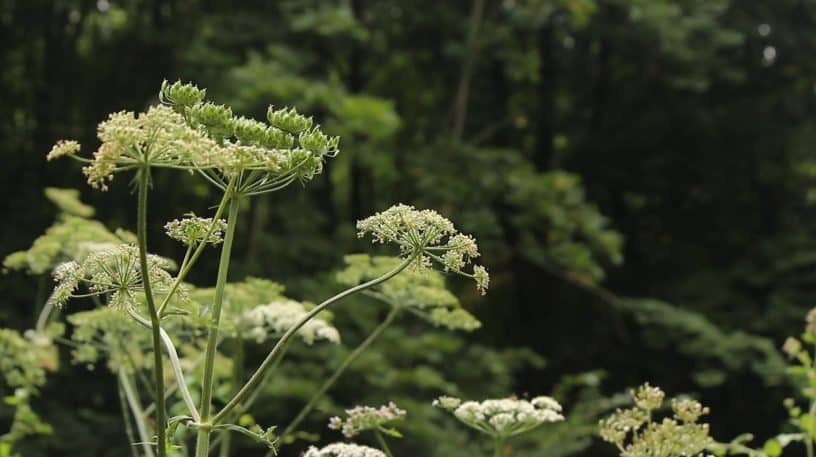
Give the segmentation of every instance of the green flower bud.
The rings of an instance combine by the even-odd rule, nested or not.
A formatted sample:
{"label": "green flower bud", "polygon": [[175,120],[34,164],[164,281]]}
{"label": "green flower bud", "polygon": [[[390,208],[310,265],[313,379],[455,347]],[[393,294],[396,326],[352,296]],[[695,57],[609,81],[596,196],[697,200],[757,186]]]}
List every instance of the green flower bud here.
{"label": "green flower bud", "polygon": [[231,108],[224,105],[219,105],[209,102],[205,103],[200,103],[186,108],[185,112],[187,117],[192,125],[204,129],[212,136],[216,138],[224,138],[233,134],[233,117]]}
{"label": "green flower bud", "polygon": [[298,141],[301,147],[309,150],[320,156],[326,155],[326,154],[337,150],[339,142],[339,137],[329,137],[320,131],[318,127],[315,127],[309,130],[299,133]]}
{"label": "green flower bud", "polygon": [[290,134],[278,128],[270,126],[265,129],[264,146],[277,149],[290,149],[294,143],[294,137]]}
{"label": "green flower bud", "polygon": [[312,126],[313,121],[311,117],[306,117],[298,113],[294,108],[286,109],[286,108],[275,110],[273,106],[270,105],[267,112],[267,116],[270,124],[280,129],[294,134],[299,133],[308,129]]}
{"label": "green flower bud", "polygon": [[231,124],[233,129],[233,134],[235,138],[243,144],[252,145],[262,145],[266,142],[267,132],[267,126],[261,122],[243,117],[238,117],[231,120]]}
{"label": "green flower bud", "polygon": [[206,89],[200,89],[196,86],[190,83],[185,84],[180,81],[170,84],[165,80],[163,80],[159,94],[159,99],[162,104],[171,106],[179,112],[183,112],[185,108],[198,104],[204,100],[206,93]]}

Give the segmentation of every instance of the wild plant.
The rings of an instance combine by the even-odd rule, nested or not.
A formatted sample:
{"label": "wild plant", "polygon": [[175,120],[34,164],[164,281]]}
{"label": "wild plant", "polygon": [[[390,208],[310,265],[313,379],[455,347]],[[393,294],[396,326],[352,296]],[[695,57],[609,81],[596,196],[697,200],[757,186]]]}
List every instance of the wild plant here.
{"label": "wild plant", "polygon": [[[94,366],[102,361],[117,377],[127,430],[134,455],[187,455],[187,430],[195,434],[194,456],[209,456],[216,442],[221,456],[229,456],[231,433],[240,433],[268,446],[271,454],[297,437],[300,423],[350,364],[402,313],[411,313],[437,326],[470,332],[481,325],[444,286],[443,272],[473,279],[480,293],[485,293],[490,282],[486,268],[473,263],[480,255],[475,239],[460,232],[440,213],[399,204],[358,222],[358,236],[397,247],[397,257],[349,256],[338,280],[348,288],[316,305],[284,297],[282,286],[257,277],[230,284],[228,278],[240,210],[244,202],[314,178],[339,150],[339,138],[326,135],[313,120],[290,108],[269,107],[266,122],[234,115],[229,107],[206,101],[206,91],[190,84],[163,82],[158,104],[141,113],[117,112],[98,125],[99,146],[91,156],[82,156],[80,143],[70,140],[59,141],[46,156],[50,161],[64,156],[81,162],[89,185],[104,192],[121,173],[131,174],[136,197],[136,232],[110,231],[89,217],[94,211],[77,200],[75,191],[54,190],[50,197],[63,209],[63,218],[28,250],[8,256],[5,266],[52,273],[56,283],[34,330],[26,336],[8,334],[8,340],[19,346],[37,344],[51,352],[56,340],[73,346],[74,361]],[[291,344],[297,340],[309,345],[320,342],[339,343],[341,336],[331,322],[330,306],[357,293],[365,293],[390,307],[388,315],[322,385],[283,432],[246,421],[246,414],[266,382],[273,376]],[[190,214],[165,223],[166,234],[186,247],[179,262],[150,253],[147,228],[151,190],[159,194],[153,175],[166,170],[197,175],[214,187],[220,196],[213,214],[202,217]],[[306,455],[392,455],[382,434],[399,434],[373,416],[399,419],[405,412],[389,404],[383,409],[351,409],[346,419],[334,419],[333,426],[348,431],[374,430],[382,451],[346,443],[308,449]],[[2,367],[8,385],[24,385],[32,393],[44,378],[41,360],[33,362],[18,355]],[[185,281],[207,247],[221,250],[214,288],[198,288]],[[272,345],[260,365],[246,372],[241,356],[226,357],[218,347],[227,344],[239,352],[246,342]],[[49,324],[54,314],[76,300],[91,300],[97,308],[72,314],[67,318],[74,330],[67,341],[59,324]],[[153,400],[146,405],[139,392],[150,389]],[[36,429],[36,421],[19,421]]]}

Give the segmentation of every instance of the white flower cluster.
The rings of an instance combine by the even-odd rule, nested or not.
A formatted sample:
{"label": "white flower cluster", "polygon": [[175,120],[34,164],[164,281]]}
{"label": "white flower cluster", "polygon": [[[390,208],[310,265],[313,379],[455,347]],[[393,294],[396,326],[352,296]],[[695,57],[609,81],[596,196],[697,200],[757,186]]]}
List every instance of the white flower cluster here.
{"label": "white flower cluster", "polygon": [[[287,299],[282,299],[267,304],[254,307],[244,312],[241,319],[241,326],[248,337],[252,338],[261,343],[274,336],[279,336],[297,324],[309,312],[302,303]],[[340,334],[336,328],[323,319],[315,317],[304,324],[297,332],[306,344],[312,344],[317,340],[325,340],[336,344],[340,342]]]}
{"label": "white flower cluster", "polygon": [[561,405],[551,397],[539,396],[529,401],[514,398],[485,400],[481,402],[469,401],[463,402],[459,399],[454,397],[441,397],[434,401],[433,405],[449,411],[459,420],[469,426],[493,437],[502,439],[529,431],[545,423],[555,422],[564,420]]}
{"label": "white flower cluster", "polygon": [[[103,245],[90,250],[82,260],[62,263],[54,269],[53,276],[57,284],[49,300],[58,306],[63,306],[74,294],[81,284],[87,287],[88,295],[109,295],[108,304],[113,306],[133,305],[141,301],[137,294],[143,293],[143,287],[138,248],[133,245]],[[160,293],[169,288],[172,282],[172,277],[168,271],[174,269],[175,265],[167,259],[153,255],[148,255],[148,272],[154,293]]]}
{"label": "white flower cluster", "polygon": [[659,421],[653,421],[653,412],[661,408],[666,394],[662,390],[647,383],[631,392],[635,406],[627,409],[619,409],[599,422],[601,438],[619,448],[621,457],[686,456],[695,456],[700,455],[715,444],[714,440],[710,437],[708,424],[696,422],[710,410],[691,398],[673,399],[671,403],[672,407],[673,417],[666,417]]}
{"label": "white flower cluster", "polygon": [[[126,111],[114,113],[97,127],[101,144],[84,170],[90,186],[104,190],[117,172],[148,166],[201,171],[211,182],[226,190],[228,179],[237,178],[236,189],[248,195],[278,190],[297,180],[308,180],[321,172],[325,157],[334,157],[338,152],[339,138],[326,136],[311,119],[299,114],[293,109],[269,109],[268,116],[269,124],[251,119],[233,116],[231,108],[205,101],[206,90],[179,82],[169,84],[165,81],[162,85],[159,96],[161,104],[138,114]],[[55,145],[47,156],[48,160],[68,156],[88,162],[78,156],[80,146],[77,142],[62,140]]]}
{"label": "white flower cluster", "polygon": [[212,218],[204,218],[191,215],[182,219],[173,220],[167,223],[164,228],[168,236],[187,245],[192,246],[202,243],[209,243],[215,245],[221,243],[227,224],[224,219],[213,220]]}
{"label": "white flower cluster", "polygon": [[197,158],[218,149],[218,145],[203,132],[190,127],[182,116],[166,106],[155,106],[140,114],[124,111],[111,114],[108,119],[98,126],[98,137],[102,143],[94,155],[93,162],[83,169],[91,186],[103,190],[107,190],[107,182],[113,179],[114,173],[145,163],[155,166],[178,166],[191,163]]}
{"label": "white flower cluster", "polygon": [[347,417],[345,420],[337,416],[332,417],[329,422],[329,428],[335,430],[340,430],[346,437],[351,438],[364,431],[378,429],[394,421],[401,420],[405,417],[406,411],[397,407],[395,403],[391,402],[389,404],[376,408],[368,406],[359,406],[345,411]]}
{"label": "white flower cluster", "polygon": [[313,446],[306,451],[303,457],[386,457],[386,454],[379,450],[365,446],[348,443],[334,443],[319,449]]}
{"label": "white flower cluster", "polygon": [[418,264],[428,268],[435,261],[446,270],[474,279],[478,290],[484,295],[489,284],[489,275],[484,267],[475,265],[472,273],[463,272],[464,268],[480,255],[476,242],[471,236],[459,233],[451,222],[433,210],[417,210],[412,206],[400,204],[357,222],[358,237],[362,238],[370,234],[376,243],[394,243],[398,245],[404,257],[416,256]]}
{"label": "white flower cluster", "polygon": [[64,156],[69,156],[74,155],[79,152],[81,148],[80,144],[76,141],[72,140],[60,140],[55,144],[47,155],[46,159],[49,161]]}

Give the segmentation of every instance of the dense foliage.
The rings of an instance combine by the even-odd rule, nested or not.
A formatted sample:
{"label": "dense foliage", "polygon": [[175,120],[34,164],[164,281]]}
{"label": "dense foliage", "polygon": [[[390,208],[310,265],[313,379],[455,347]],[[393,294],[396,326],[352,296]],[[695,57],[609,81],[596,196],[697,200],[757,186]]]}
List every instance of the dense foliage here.
{"label": "dense foliage", "polygon": [[[122,109],[140,112],[159,102],[155,90],[165,78],[197,81],[214,101],[231,105],[234,117],[266,120],[268,103],[311,114],[327,135],[342,137],[342,151],[304,190],[295,184],[269,198],[254,198],[243,205],[224,307],[239,312],[258,304],[324,298],[379,271],[385,260],[355,236],[355,222],[398,202],[437,209],[479,240],[481,262],[491,270],[490,293],[484,297],[464,278],[448,277],[444,293],[437,277],[427,277],[423,294],[407,305],[397,283],[338,308],[323,323],[339,331],[340,345],[326,339],[292,347],[279,377],[269,381],[243,426],[285,424],[321,389],[321,383],[397,308],[399,312],[306,417],[299,445],[331,435],[326,420],[356,405],[386,405],[392,400],[409,414],[396,427],[408,438],[388,441],[396,455],[477,455],[488,447],[431,401],[442,394],[476,400],[551,393],[564,407],[565,420],[506,441],[504,455],[615,455],[615,449],[596,438],[598,419],[628,401],[622,391],[648,381],[672,393],[691,393],[710,409],[711,435],[725,441],[751,430],[756,448],[779,433],[808,431],[793,403],[782,401],[799,387],[803,370],[790,372],[779,349],[813,304],[814,228],[809,217],[813,195],[813,50],[816,3],[809,0],[535,0],[451,2],[348,1],[0,1],[0,130],[6,222],[0,236],[6,274],[0,279],[3,371],[2,425],[1,443],[13,442],[20,455],[122,455],[128,451],[116,373],[131,362],[150,371],[150,334],[116,321],[123,317],[87,300],[72,307],[64,329],[36,322],[52,286],[49,274],[58,263],[82,256],[85,243],[134,243],[137,203],[124,176],[103,193],[87,188],[78,164],[45,162],[45,155],[60,138],[74,138],[89,152],[99,144],[91,128]],[[162,235],[163,225],[189,211],[209,218],[219,190],[199,176],[159,172],[152,176],[155,188],[173,189],[151,202],[150,251],[181,260],[186,246]],[[249,321],[226,323],[231,332],[247,331],[246,348],[226,342],[224,349],[252,366],[267,354],[254,345],[268,316],[258,311]],[[189,274],[191,306],[212,294],[220,247],[206,248],[198,268]],[[233,452],[260,452],[253,441],[235,436]],[[104,356],[94,349],[124,339],[129,346]],[[229,386],[232,358],[215,372]],[[178,225],[177,238],[190,240],[196,227]],[[794,440],[785,451],[802,454],[805,446]],[[64,339],[58,350],[44,343],[48,338]],[[178,331],[200,333],[203,322]],[[366,250],[371,256],[344,256]]]}

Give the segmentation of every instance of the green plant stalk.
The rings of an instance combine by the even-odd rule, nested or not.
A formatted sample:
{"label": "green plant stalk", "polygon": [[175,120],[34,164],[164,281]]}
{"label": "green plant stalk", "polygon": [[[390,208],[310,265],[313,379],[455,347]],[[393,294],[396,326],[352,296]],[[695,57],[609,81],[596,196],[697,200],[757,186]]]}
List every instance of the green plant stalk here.
{"label": "green plant stalk", "polygon": [[[160,336],[167,352],[169,362],[174,372],[177,382],[177,386],[181,394],[182,398],[194,420],[199,421],[200,417],[192,398],[191,394],[184,378],[184,374],[181,366],[177,351],[169,335],[163,328],[159,327]],[[130,316],[140,324],[150,329],[150,324],[133,309],[128,308],[127,311]]]}
{"label": "green plant stalk", "polygon": [[504,440],[499,438],[494,438],[494,457],[502,457],[502,452],[504,444]]}
{"label": "green plant stalk", "polygon": [[385,329],[391,325],[401,310],[399,307],[392,307],[385,319],[371,332],[367,338],[350,353],[336,369],[332,375],[323,383],[318,391],[313,394],[309,401],[287,427],[281,436],[285,437],[295,432],[300,424],[311,411],[314,407],[319,399],[324,395],[354,361],[380,336]]}
{"label": "green plant stalk", "polygon": [[147,259],[147,209],[149,177],[149,168],[146,164],[138,171],[137,239],[138,237],[140,265],[142,280],[148,312],[150,316],[154,362],[154,395],[156,407],[156,417],[157,453],[159,457],[164,457],[166,453],[166,426],[167,422],[164,392],[164,382],[161,340],[159,321],[159,317],[152,292],[148,270]]}
{"label": "green plant stalk", "polygon": [[118,374],[120,385],[125,394],[125,396],[136,423],[138,433],[142,442],[142,446],[147,457],[153,457],[154,454],[150,444],[151,440],[145,422],[145,416],[139,400],[138,395],[129,378],[121,369]]}
{"label": "green plant stalk", "polygon": [[201,419],[197,433],[196,446],[196,457],[208,457],[209,453],[211,430],[213,423],[209,423],[212,404],[213,376],[216,349],[218,338],[221,310],[228,272],[231,253],[240,202],[236,195],[231,195],[226,232],[222,249],[216,283],[214,300],[205,354],[205,362],[202,383],[202,394],[200,413]]}
{"label": "green plant stalk", "polygon": [[132,457],[139,457],[138,451],[134,445],[137,441],[134,433],[133,424],[130,411],[122,385],[121,380],[118,380],[117,385],[117,390],[119,399],[123,422],[125,428],[126,436],[127,436]]}
{"label": "green plant stalk", "polygon": [[393,454],[388,446],[386,441],[379,430],[375,430],[375,434],[378,442],[381,448],[385,454],[389,457],[393,457]]}
{"label": "green plant stalk", "polygon": [[[159,308],[159,314],[163,313],[172,297],[202,253],[207,243],[199,243],[195,250],[189,258],[185,255],[186,262],[183,261],[178,274],[168,293],[163,300]],[[229,181],[227,189],[222,198],[213,217],[213,222],[207,235],[209,235],[215,226],[216,222],[221,216],[229,200],[235,185],[235,177]]]}
{"label": "green plant stalk", "polygon": [[[233,386],[237,388],[243,377],[244,361],[244,343],[243,338],[239,335],[235,341],[236,349],[236,354],[233,363]],[[229,457],[229,455],[231,444],[231,434],[230,430],[225,430],[221,432],[221,443],[219,449],[219,457]]]}
{"label": "green plant stalk", "polygon": [[[246,401],[235,408],[230,415],[229,421],[233,421],[248,409],[257,399],[263,391],[259,388],[253,391],[247,398]],[[259,385],[260,386],[264,385],[271,377],[271,375],[276,369],[285,355],[287,347],[283,351],[278,357],[274,363],[268,369]],[[214,446],[221,441],[226,434],[222,434],[212,442]],[[270,450],[267,456],[272,457],[276,455],[276,450]]]}
{"label": "green plant stalk", "polygon": [[[814,457],[814,451],[812,430],[806,430],[804,432],[807,457]],[[816,415],[816,400],[811,400],[809,412],[811,419]],[[813,363],[816,362],[816,345],[814,345],[813,357],[810,368],[812,373],[814,369]]]}
{"label": "green plant stalk", "polygon": [[284,333],[259,367],[239,391],[218,414],[213,417],[213,424],[217,424],[223,419],[249,395],[260,383],[264,379],[266,370],[273,364],[290,340],[300,328],[322,311],[335,302],[391,279],[411,264],[419,253],[415,253],[392,270],[377,278],[346,290],[326,300],[309,311],[299,322]]}

